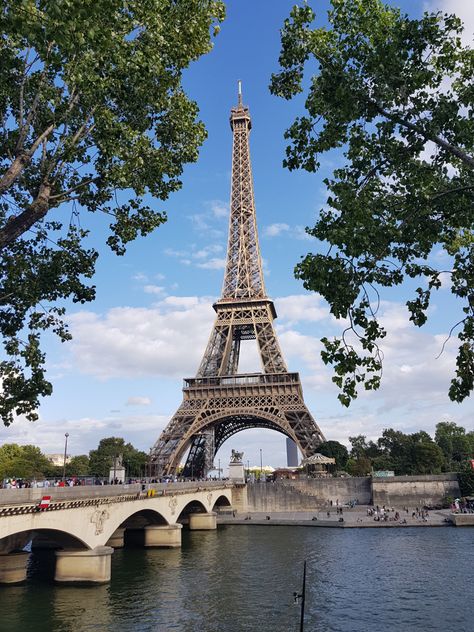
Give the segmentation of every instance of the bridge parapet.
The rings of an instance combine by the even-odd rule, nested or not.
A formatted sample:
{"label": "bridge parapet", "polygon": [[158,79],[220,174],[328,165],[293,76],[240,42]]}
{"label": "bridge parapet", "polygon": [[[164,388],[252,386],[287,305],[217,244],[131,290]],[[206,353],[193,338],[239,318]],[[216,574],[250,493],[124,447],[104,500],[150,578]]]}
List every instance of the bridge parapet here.
{"label": "bridge parapet", "polygon": [[[61,502],[67,500],[112,498],[127,495],[135,495],[142,491],[143,483],[111,485],[93,485],[69,487],[43,487],[15,489],[0,489],[0,507],[38,502],[44,495],[51,495],[54,502]],[[170,493],[184,493],[209,489],[233,487],[232,483],[224,481],[187,481],[174,483],[145,483],[146,490],[153,489],[159,495],[163,495],[163,492]]]}

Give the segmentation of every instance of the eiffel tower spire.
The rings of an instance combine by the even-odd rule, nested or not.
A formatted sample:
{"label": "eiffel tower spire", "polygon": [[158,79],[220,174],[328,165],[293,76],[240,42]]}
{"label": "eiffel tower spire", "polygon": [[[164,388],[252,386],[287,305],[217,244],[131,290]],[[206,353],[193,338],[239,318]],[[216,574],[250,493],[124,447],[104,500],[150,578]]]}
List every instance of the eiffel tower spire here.
{"label": "eiffel tower spire", "polygon": [[[175,473],[183,455],[189,450],[184,472],[184,476],[203,476],[212,467],[215,453],[230,436],[245,429],[257,427],[274,429],[295,441],[305,457],[311,456],[325,439],[305,404],[298,373],[289,373],[272,324],[277,315],[273,302],[266,296],[258,239],[249,144],[249,135],[252,125],[248,107],[243,105],[241,86],[239,81],[238,104],[231,109],[230,123],[233,135],[231,193],[228,246],[226,267],[221,298],[213,305],[216,315],[216,319],[202,360],[195,378],[186,379],[183,391],[183,402],[153,447],[151,455],[151,465],[155,475]],[[262,373],[242,374],[238,372],[241,340],[256,339],[261,361]]]}
{"label": "eiffel tower spire", "polygon": [[227,258],[222,294],[222,299],[248,299],[265,297],[265,288],[258,240],[249,143],[249,135],[252,125],[248,107],[243,105],[242,100],[241,82],[239,82],[238,105],[231,110],[230,124],[233,132],[232,166],[229,232]]}

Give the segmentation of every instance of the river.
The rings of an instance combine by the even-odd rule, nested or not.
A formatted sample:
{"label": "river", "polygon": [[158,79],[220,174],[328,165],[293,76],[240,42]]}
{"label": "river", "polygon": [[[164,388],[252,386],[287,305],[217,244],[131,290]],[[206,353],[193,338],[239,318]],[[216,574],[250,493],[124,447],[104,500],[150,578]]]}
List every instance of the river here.
{"label": "river", "polygon": [[305,631],[338,632],[406,632],[415,631],[471,632],[474,628],[474,528],[331,529],[306,527],[220,526],[217,532],[183,532],[183,549],[160,550],[126,549],[115,551],[112,557],[112,582],[108,585],[89,587],[54,586],[50,571],[37,560],[31,564],[29,580],[24,585],[0,588],[0,628],[1,632],[232,632],[290,632],[299,630],[299,606],[293,603],[293,592],[301,590],[303,561],[307,559],[307,581]]}

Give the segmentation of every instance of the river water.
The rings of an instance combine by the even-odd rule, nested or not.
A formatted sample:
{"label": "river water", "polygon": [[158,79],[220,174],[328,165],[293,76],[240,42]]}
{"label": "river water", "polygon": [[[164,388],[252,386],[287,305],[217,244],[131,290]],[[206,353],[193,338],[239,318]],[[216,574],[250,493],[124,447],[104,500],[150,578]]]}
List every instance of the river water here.
{"label": "river water", "polygon": [[38,562],[31,565],[29,581],[21,586],[0,588],[0,632],[151,632],[164,631],[209,632],[290,632],[299,630],[299,606],[293,604],[293,592],[301,590],[303,561],[307,559],[307,579],[305,631],[338,632],[406,632],[415,631],[472,632],[474,628],[474,528],[331,529],[306,527],[220,526],[217,532],[183,532],[182,550],[138,549],[117,550],[112,557],[112,582],[108,585],[93,587],[55,586],[46,565]]}

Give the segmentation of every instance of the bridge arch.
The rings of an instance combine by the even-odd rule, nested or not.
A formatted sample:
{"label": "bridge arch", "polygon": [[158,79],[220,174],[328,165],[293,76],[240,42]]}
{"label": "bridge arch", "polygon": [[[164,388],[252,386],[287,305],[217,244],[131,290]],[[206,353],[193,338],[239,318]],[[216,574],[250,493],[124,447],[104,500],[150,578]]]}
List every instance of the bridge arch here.
{"label": "bridge arch", "polygon": [[193,499],[183,506],[181,510],[177,516],[177,522],[186,521],[191,513],[205,513],[209,510],[205,506],[201,501],[197,499]]}
{"label": "bridge arch", "polygon": [[86,550],[92,548],[78,534],[74,534],[67,530],[59,528],[46,527],[42,528],[27,529],[14,532],[0,540],[0,552],[3,554],[8,554],[12,552],[21,550],[31,542],[33,548],[69,548],[82,549]]}
{"label": "bridge arch", "polygon": [[212,511],[216,511],[217,510],[221,507],[232,507],[231,503],[227,497],[223,495],[220,495],[213,504]]}

